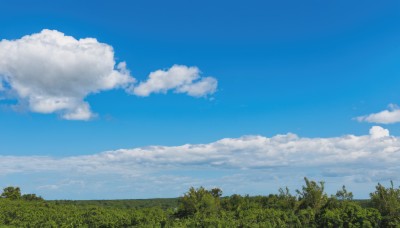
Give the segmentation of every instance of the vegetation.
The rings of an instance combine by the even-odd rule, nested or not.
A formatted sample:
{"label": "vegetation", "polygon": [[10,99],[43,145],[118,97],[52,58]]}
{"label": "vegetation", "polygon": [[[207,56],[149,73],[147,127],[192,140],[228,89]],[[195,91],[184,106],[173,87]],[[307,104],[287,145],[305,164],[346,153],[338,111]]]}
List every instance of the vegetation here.
{"label": "vegetation", "polygon": [[394,187],[393,183],[387,188],[378,183],[375,191],[370,194],[370,200],[366,201],[353,200],[353,194],[343,186],[335,195],[329,196],[324,192],[324,182],[316,182],[305,178],[305,184],[293,196],[288,188],[280,189],[278,194],[271,194],[267,196],[248,196],[234,195],[222,198],[222,190],[218,188],[208,190],[202,187],[198,188],[192,188],[179,199],[128,200],[82,201],[47,201],[34,194],[28,194],[22,195],[19,187],[8,187],[4,189],[0,199],[0,227],[7,227],[400,227],[400,189]]}

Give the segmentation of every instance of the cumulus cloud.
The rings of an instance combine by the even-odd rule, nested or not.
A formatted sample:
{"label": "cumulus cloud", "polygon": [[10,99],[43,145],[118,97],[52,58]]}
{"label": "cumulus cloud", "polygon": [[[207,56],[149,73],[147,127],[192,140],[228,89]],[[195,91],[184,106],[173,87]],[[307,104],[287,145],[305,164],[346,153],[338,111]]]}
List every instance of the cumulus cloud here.
{"label": "cumulus cloud", "polygon": [[[189,144],[178,146],[152,146],[139,148],[114,150],[92,155],[78,156],[60,158],[46,157],[36,157],[0,156],[0,175],[25,175],[57,173],[68,179],[79,181],[82,175],[91,182],[93,178],[100,177],[104,181],[110,176],[108,181],[121,178],[128,182],[134,180],[155,180],[146,187],[150,190],[166,176],[170,179],[174,179],[174,185],[186,186],[192,184],[224,184],[220,181],[229,179],[231,186],[241,185],[244,178],[248,178],[246,185],[250,188],[261,180],[254,180],[254,176],[261,178],[261,174],[267,179],[293,181],[289,179],[297,176],[300,181],[303,176],[318,176],[324,179],[334,178],[342,180],[341,185],[344,181],[357,182],[376,182],[390,179],[397,180],[400,169],[398,165],[400,161],[400,138],[389,135],[389,131],[377,126],[371,128],[369,135],[356,136],[350,135],[328,138],[304,138],[290,133],[271,137],[257,136],[245,136],[238,138],[226,138],[207,144]],[[242,175],[242,180],[234,177],[238,175]]]}
{"label": "cumulus cloud", "polygon": [[369,132],[372,138],[375,139],[379,138],[388,137],[389,135],[389,130],[383,128],[379,126],[375,126],[371,127],[371,128]]}
{"label": "cumulus cloud", "polygon": [[31,111],[41,113],[60,113],[62,117],[66,119],[87,120],[93,116],[88,103],[83,100],[89,94],[121,87],[126,87],[136,81],[130,75],[124,62],[120,63],[116,66],[113,48],[92,38],[76,39],[54,30],[45,29],[39,33],[25,36],[16,40],[1,40],[0,45],[0,70],[1,80],[9,86],[17,95],[19,99],[27,103]]}
{"label": "cumulus cloud", "polygon": [[400,110],[398,106],[393,104],[390,104],[388,110],[384,110],[380,112],[358,117],[356,117],[356,120],[360,122],[378,123],[385,124],[391,124],[400,122]]}
{"label": "cumulus cloud", "polygon": [[176,93],[186,93],[191,96],[198,97],[205,96],[209,94],[213,94],[217,88],[217,80],[212,77],[201,77],[199,69],[196,67],[189,67],[181,65],[173,65],[170,69],[166,70],[158,70],[150,73],[149,77],[146,82],[141,82],[138,86],[134,88],[133,93],[139,96],[148,96],[152,93],[165,93],[170,90],[172,90]]}
{"label": "cumulus cloud", "polygon": [[160,70],[150,73],[148,81],[140,83],[135,89],[135,80],[130,74],[125,62],[116,63],[113,49],[110,45],[99,42],[93,38],[87,38],[77,39],[55,30],[49,30],[45,29],[39,33],[28,35],[16,40],[0,40],[0,93],[12,94],[21,104],[26,105],[30,111],[40,113],[58,113],[62,118],[70,120],[89,120],[95,115],[91,110],[90,105],[85,99],[89,94],[93,94],[103,91],[121,88],[140,96],[147,96],[152,93],[165,92],[172,89],[177,93],[185,93],[191,96],[200,97],[215,93],[217,86],[217,79],[210,77],[200,77],[198,68],[179,65],[174,65],[167,71]]}

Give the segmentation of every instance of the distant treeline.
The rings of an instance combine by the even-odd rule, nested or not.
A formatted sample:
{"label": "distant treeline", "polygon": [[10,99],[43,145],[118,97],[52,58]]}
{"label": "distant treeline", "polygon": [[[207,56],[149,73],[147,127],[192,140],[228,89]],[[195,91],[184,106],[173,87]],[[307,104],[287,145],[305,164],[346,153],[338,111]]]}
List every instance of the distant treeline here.
{"label": "distant treeline", "polygon": [[371,193],[369,201],[359,201],[353,200],[353,194],[343,186],[335,195],[328,196],[324,191],[324,182],[315,182],[305,178],[305,184],[292,195],[287,188],[279,190],[278,194],[271,194],[267,196],[247,196],[235,195],[223,197],[221,189],[190,188],[188,192],[178,199],[80,201],[47,201],[34,194],[21,195],[19,187],[6,187],[1,195],[0,204],[0,227],[7,227],[400,227],[400,189],[395,187],[391,181],[391,187],[385,187],[380,184],[377,185],[375,191]]}

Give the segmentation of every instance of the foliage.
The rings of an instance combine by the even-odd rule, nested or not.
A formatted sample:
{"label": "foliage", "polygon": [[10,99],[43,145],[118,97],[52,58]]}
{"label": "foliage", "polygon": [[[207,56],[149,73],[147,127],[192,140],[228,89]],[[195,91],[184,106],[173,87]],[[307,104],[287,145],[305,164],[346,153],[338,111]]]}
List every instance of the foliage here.
{"label": "foliage", "polygon": [[3,193],[1,195],[2,198],[8,198],[6,199],[16,200],[21,198],[21,192],[19,187],[16,187],[10,186],[3,189]]}
{"label": "foliage", "polygon": [[299,196],[298,198],[299,202],[299,209],[307,209],[318,210],[325,204],[327,200],[327,196],[324,192],[324,182],[317,182],[308,180],[305,176],[304,180],[306,185],[302,187],[302,190],[296,190],[296,191]]}
{"label": "foliage", "polygon": [[0,199],[0,227],[244,227],[395,227],[399,225],[400,197],[400,190],[391,183],[391,187],[387,188],[379,184],[376,187],[376,191],[370,194],[371,198],[370,202],[353,200],[353,194],[344,187],[335,195],[328,197],[324,191],[324,183],[312,181],[305,178],[305,184],[301,189],[296,191],[298,195],[292,195],[288,188],[278,190],[278,194],[271,194],[267,196],[234,195],[223,197],[221,189],[190,188],[188,192],[178,199],[131,200],[79,201],[47,201],[34,194],[21,194],[19,187],[8,187],[4,189]]}
{"label": "foliage", "polygon": [[341,190],[338,190],[335,196],[337,199],[342,200],[351,200],[349,201],[353,200],[353,196],[352,192],[348,192],[345,186],[343,185]]}
{"label": "foliage", "polygon": [[124,209],[136,209],[149,208],[158,207],[166,210],[170,208],[174,208],[178,207],[179,202],[179,198],[155,198],[153,199],[135,199],[113,200],[52,200],[47,202],[57,203],[55,204],[60,205],[66,205],[85,206],[89,205],[95,207],[113,208]]}
{"label": "foliage", "polygon": [[204,216],[208,217],[216,214],[220,208],[220,196],[222,195],[222,191],[219,189],[206,190],[205,188],[201,187],[197,189],[191,187],[188,192],[184,194],[184,195],[180,200],[180,204],[178,210],[176,214],[178,218],[183,218],[191,216],[200,217]]}
{"label": "foliage", "polygon": [[391,180],[391,186],[388,188],[386,188],[379,183],[376,187],[376,191],[370,194],[371,199],[371,203],[373,207],[379,210],[383,217],[382,225],[386,227],[398,227],[400,223],[400,188],[394,188],[393,182]]}

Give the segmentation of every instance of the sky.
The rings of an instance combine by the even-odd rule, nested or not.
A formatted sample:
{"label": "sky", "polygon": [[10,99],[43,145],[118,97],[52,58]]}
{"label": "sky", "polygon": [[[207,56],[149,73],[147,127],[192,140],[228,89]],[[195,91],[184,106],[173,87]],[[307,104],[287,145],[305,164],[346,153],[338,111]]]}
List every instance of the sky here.
{"label": "sky", "polygon": [[276,193],[280,187],[288,186],[293,193],[302,186],[304,177],[318,181],[325,181],[327,192],[332,195],[344,184],[358,198],[367,198],[378,182],[387,186],[392,179],[399,186],[400,138],[400,89],[400,18],[398,1],[245,1],[152,1],[100,1],[0,0],[0,187],[20,186],[23,192],[39,194],[46,199],[110,199],[179,197],[191,187],[220,187],[227,196],[235,193],[254,195]]}

